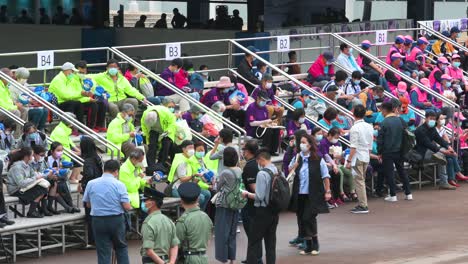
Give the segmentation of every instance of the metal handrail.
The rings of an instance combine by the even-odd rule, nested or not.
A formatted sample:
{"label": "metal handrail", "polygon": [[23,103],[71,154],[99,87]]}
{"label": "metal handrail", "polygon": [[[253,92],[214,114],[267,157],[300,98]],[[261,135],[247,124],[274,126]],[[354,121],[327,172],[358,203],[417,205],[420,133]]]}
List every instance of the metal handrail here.
{"label": "metal handrail", "polygon": [[114,157],[114,147],[117,152],[117,158],[120,159],[120,151],[118,147],[114,144],[102,136],[95,132],[90,128],[78,121],[74,119],[69,117],[60,109],[56,106],[45,100],[40,96],[34,93],[34,92],[23,86],[6,74],[0,71],[0,77],[6,80],[13,86],[17,89],[26,94],[35,100],[39,102],[45,107],[57,115],[62,119],[72,124],[81,131],[90,136],[94,139],[108,148],[109,145],[113,147],[109,150],[111,153],[111,159],[115,158]]}
{"label": "metal handrail", "polygon": [[229,120],[221,116],[216,115],[216,112],[206,106],[193,98],[173,85],[151,71],[125,54],[119,50],[111,47],[110,50],[115,54],[132,64],[133,66],[137,67],[144,73],[157,81],[191,103],[197,105],[206,112],[215,114],[212,116],[219,121],[223,122],[226,126],[236,132],[240,135],[239,140],[239,144],[241,144],[241,135],[247,135],[246,131]]}
{"label": "metal handrail", "polygon": [[[214,147],[214,144],[202,135],[200,134],[196,131],[191,128],[190,127],[191,132],[193,135],[194,136],[200,140],[208,146],[212,148]],[[148,101],[148,106],[155,106],[154,104]]]}
{"label": "metal handrail", "polygon": [[426,87],[405,74],[395,69],[378,58],[362,49],[350,41],[334,33],[331,33],[335,38],[344,43],[350,46],[355,50],[369,58],[373,60],[375,63],[399,76],[406,81],[416,86],[430,94],[436,98],[449,105],[453,107],[460,108],[459,105],[453,102],[442,95]]}
{"label": "metal handrail", "polygon": [[[23,126],[26,122],[9,111],[2,107],[0,107],[0,112],[1,112],[20,125]],[[64,148],[63,150],[65,154],[69,156],[75,160],[78,165],[83,166],[84,162],[84,160],[79,156],[73,152],[68,150]],[[47,141],[50,144],[54,142],[48,137],[46,137]]]}
{"label": "metal handrail", "polygon": [[432,34],[436,36],[440,39],[444,40],[445,42],[449,42],[449,43],[466,52],[468,52],[468,48],[465,47],[457,42],[452,40],[452,39],[446,37],[439,32],[436,31],[428,27],[420,22],[417,23],[425,29],[422,30],[428,31]]}
{"label": "metal handrail", "polygon": [[354,121],[354,117],[350,111],[339,105],[322,94],[309,87],[303,83],[294,78],[293,77],[282,70],[256,54],[252,52],[240,44],[233,40],[230,40],[230,42],[237,46],[237,47],[241,49],[246,53],[250,54],[258,60],[263,62],[273,70],[274,70],[284,76],[298,85],[302,88],[309,91],[317,97],[323,100],[327,103],[333,106],[350,118]]}
{"label": "metal handrail", "polygon": [[[94,47],[92,48],[84,48],[68,49],[50,50],[53,51],[55,53],[65,53],[74,52],[91,51],[108,50],[108,47]],[[40,51],[27,51],[25,52],[18,52],[4,53],[0,53],[0,57],[13,56],[33,55],[37,54]]]}

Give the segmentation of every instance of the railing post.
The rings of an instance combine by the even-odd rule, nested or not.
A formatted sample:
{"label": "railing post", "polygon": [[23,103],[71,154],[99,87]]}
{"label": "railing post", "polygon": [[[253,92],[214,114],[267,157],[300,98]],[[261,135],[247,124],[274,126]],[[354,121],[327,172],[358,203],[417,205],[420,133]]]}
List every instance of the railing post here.
{"label": "railing post", "polygon": [[228,41],[228,57],[227,66],[229,69],[233,67],[233,47],[232,43]]}

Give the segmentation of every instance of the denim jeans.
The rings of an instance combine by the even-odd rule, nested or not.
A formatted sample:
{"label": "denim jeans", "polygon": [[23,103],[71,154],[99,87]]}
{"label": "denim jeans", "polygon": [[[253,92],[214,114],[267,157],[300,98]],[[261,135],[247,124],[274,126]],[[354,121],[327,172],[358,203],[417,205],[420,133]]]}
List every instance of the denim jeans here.
{"label": "denim jeans", "polygon": [[[202,190],[201,194],[199,196],[199,206],[202,211],[204,211],[208,202],[209,201],[211,197],[211,193],[207,190]],[[179,198],[180,196],[177,189],[173,189],[172,192],[172,197],[176,197]]]}
{"label": "denim jeans", "polygon": [[38,130],[43,131],[45,127],[45,125],[47,118],[48,114],[48,110],[45,108],[30,108],[30,110],[28,112],[28,120],[34,124]]}
{"label": "denim jeans", "polygon": [[[440,185],[447,185],[448,183],[448,177],[447,170],[447,166],[439,165],[437,165],[437,170],[439,175],[436,175],[436,177],[438,176]],[[424,159],[425,162],[430,161],[432,161],[432,155],[435,153],[430,150],[427,150],[425,154]],[[447,162],[448,164],[448,159]]]}
{"label": "denim jeans", "polygon": [[459,166],[457,158],[452,156],[446,156],[447,163],[446,167],[447,172],[448,180],[455,180],[455,178],[456,174],[460,172],[461,170],[460,166]]}
{"label": "denim jeans", "polygon": [[118,264],[129,264],[128,248],[126,239],[125,237],[126,233],[125,220],[123,215],[116,216],[108,216],[100,217],[92,216],[92,225],[95,238],[96,247],[98,260],[98,264],[110,264],[112,256],[112,249],[114,249],[117,261]]}
{"label": "denim jeans", "polygon": [[164,96],[153,96],[155,97],[150,97],[146,98],[148,101],[155,105],[160,105],[162,101],[164,98]]}

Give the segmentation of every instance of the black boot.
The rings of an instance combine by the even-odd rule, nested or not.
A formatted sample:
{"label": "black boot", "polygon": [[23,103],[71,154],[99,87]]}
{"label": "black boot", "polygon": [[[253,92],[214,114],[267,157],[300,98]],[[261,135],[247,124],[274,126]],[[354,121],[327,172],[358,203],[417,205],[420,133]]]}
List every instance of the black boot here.
{"label": "black boot", "polygon": [[48,203],[46,199],[42,199],[41,202],[41,209],[40,209],[43,215],[46,216],[52,216],[53,214],[47,209],[48,205]]}
{"label": "black boot", "polygon": [[318,237],[316,236],[314,237],[312,237],[312,255],[318,255],[320,251],[319,250],[319,246]]}
{"label": "black boot", "polygon": [[29,212],[28,210],[27,217],[30,218],[41,218],[44,216],[37,211],[38,203],[37,203],[33,201],[33,202],[30,203]]}
{"label": "black boot", "polygon": [[48,208],[47,206],[48,211],[55,215],[59,215],[61,213],[57,211],[54,208],[54,203],[56,199],[57,198],[53,196],[49,196],[48,199]]}
{"label": "black boot", "polygon": [[73,208],[65,202],[65,200],[59,195],[55,197],[55,198],[60,205],[64,208],[67,213],[73,213]]}

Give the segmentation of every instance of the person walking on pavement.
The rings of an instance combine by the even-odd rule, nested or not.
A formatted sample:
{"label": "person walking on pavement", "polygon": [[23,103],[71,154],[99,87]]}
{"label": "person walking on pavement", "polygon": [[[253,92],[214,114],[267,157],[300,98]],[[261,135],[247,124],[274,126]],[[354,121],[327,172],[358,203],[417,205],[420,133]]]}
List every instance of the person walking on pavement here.
{"label": "person walking on pavement", "polygon": [[179,263],[184,264],[208,264],[208,258],[206,252],[208,247],[208,243],[211,237],[213,228],[213,223],[207,214],[200,210],[198,203],[198,198],[201,192],[201,188],[195,182],[187,182],[181,184],[178,189],[181,200],[181,204],[185,211],[183,215],[176,221],[176,233],[180,241],[179,252],[179,256],[183,256],[182,261],[179,257]]}
{"label": "person walking on pavement", "polygon": [[349,170],[352,167],[355,174],[355,185],[359,203],[351,212],[357,214],[364,214],[369,212],[367,202],[367,198],[365,180],[367,168],[370,161],[370,151],[372,151],[373,137],[373,127],[369,124],[363,121],[366,113],[366,108],[362,105],[358,105],[354,107],[354,112],[355,122],[350,131],[350,153],[348,157],[346,166]]}
{"label": "person walking on pavement", "polygon": [[377,139],[377,149],[380,161],[382,160],[384,177],[386,179],[390,192],[389,196],[385,197],[385,201],[390,202],[397,202],[395,177],[394,174],[394,165],[398,173],[403,184],[403,188],[406,196],[405,200],[414,200],[410,188],[409,178],[406,171],[403,166],[403,158],[401,154],[401,151],[403,135],[406,124],[402,119],[394,114],[394,108],[392,102],[384,102],[382,105],[382,113],[385,118],[381,125],[381,129],[379,131]]}
{"label": "person walking on pavement", "polygon": [[149,213],[143,224],[141,229],[143,243],[141,249],[142,263],[166,263],[175,264],[177,255],[179,240],[177,237],[174,223],[166,216],[162,214],[161,209],[164,198],[164,194],[154,189],[146,187],[144,190],[144,196],[141,205],[142,212]]}
{"label": "person walking on pavement", "polygon": [[83,201],[87,206],[91,208],[92,224],[97,252],[98,264],[110,264],[112,256],[112,249],[115,249],[116,258],[118,264],[129,264],[128,247],[127,242],[125,237],[126,231],[124,212],[132,209],[130,203],[125,185],[118,180],[120,165],[117,160],[109,160],[104,165],[104,172],[102,177],[89,181],[83,197]]}

